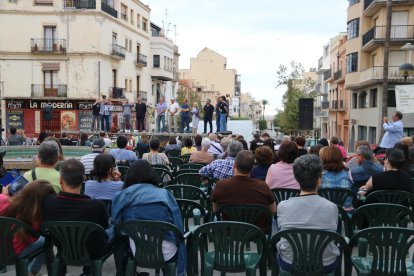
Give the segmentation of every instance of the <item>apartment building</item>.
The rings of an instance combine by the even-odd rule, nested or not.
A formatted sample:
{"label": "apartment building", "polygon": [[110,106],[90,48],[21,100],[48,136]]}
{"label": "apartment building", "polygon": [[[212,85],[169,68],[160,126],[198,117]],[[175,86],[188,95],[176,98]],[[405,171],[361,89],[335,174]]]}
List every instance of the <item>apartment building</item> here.
{"label": "apartment building", "polygon": [[241,80],[235,69],[227,69],[227,58],[208,48],[205,48],[199,52],[196,58],[191,58],[190,63],[190,69],[180,69],[180,79],[185,80],[190,80],[197,86],[202,87],[204,91],[217,91],[228,98],[230,103],[230,116],[239,116],[240,102]]}
{"label": "apartment building", "polygon": [[341,33],[338,35],[331,39],[330,56],[330,69],[324,73],[324,81],[329,84],[328,97],[328,137],[332,137],[335,136],[341,139],[346,147],[348,147],[349,137],[349,118],[350,98],[349,93],[345,89],[345,74],[341,74],[346,70],[346,51],[347,33]]}
{"label": "apartment building", "polygon": [[[346,64],[345,89],[350,90],[350,135],[349,144],[351,151],[356,140],[364,139],[375,145],[379,141],[382,125],[382,117],[381,110],[383,93],[388,93],[388,118],[396,110],[395,91],[395,86],[404,84],[404,80],[399,73],[399,66],[407,62],[406,52],[400,49],[404,44],[414,40],[414,3],[410,1],[392,1],[391,43],[389,61],[389,86],[388,91],[383,91],[383,69],[386,14],[386,1],[376,0],[350,0],[347,12],[348,34],[346,45]],[[404,131],[406,135],[414,135],[414,114],[404,114]],[[413,82],[412,77],[407,80]]]}
{"label": "apartment building", "polygon": [[[2,31],[0,37],[0,61],[1,113],[2,125],[8,129],[12,126],[25,130],[27,135],[35,136],[43,130],[58,131],[89,131],[91,127],[91,110],[93,101],[103,95],[107,96],[113,100],[112,124],[115,129],[120,120],[121,102],[126,98],[132,100],[139,96],[149,103],[155,104],[156,97],[152,92],[151,69],[148,65],[148,58],[151,53],[150,7],[137,0],[6,0],[0,2],[0,24]],[[44,120],[46,106],[52,106],[51,122]]]}
{"label": "apartment building", "polygon": [[253,121],[253,123],[261,119],[262,113],[262,105],[260,101],[256,101],[256,99],[249,93],[241,93],[240,102],[240,117],[247,118]]}

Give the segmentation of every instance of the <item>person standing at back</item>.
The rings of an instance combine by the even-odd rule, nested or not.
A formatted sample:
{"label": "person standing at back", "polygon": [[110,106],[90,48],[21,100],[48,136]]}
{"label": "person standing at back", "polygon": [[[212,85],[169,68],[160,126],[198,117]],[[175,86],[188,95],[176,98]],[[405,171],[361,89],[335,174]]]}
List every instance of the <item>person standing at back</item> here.
{"label": "person standing at back", "polygon": [[144,131],[145,131],[145,119],[147,108],[146,104],[143,102],[141,97],[138,97],[137,102],[135,105],[136,119],[136,128],[139,132]]}
{"label": "person standing at back", "polygon": [[100,116],[101,102],[99,98],[93,103],[92,110],[92,121],[91,130],[92,132],[97,131],[101,130],[100,129],[99,124],[100,126]]}
{"label": "person standing at back", "polygon": [[190,114],[189,116],[190,107],[187,99],[184,99],[184,102],[180,109],[181,111],[181,131],[182,133],[190,131],[189,130],[189,124]]}
{"label": "person standing at back", "polygon": [[132,120],[131,120],[133,104],[131,103],[130,103],[129,99],[126,99],[122,105],[122,109],[123,121],[124,121],[123,126],[123,131],[124,133],[126,129],[132,130]]}
{"label": "person standing at back", "polygon": [[212,120],[214,109],[214,108],[211,104],[211,100],[209,99],[207,99],[206,104],[203,108],[204,112],[204,133],[207,133],[207,124],[209,124],[210,128],[210,133],[213,133]]}
{"label": "person standing at back", "polygon": [[216,105],[215,106],[216,122],[216,132],[220,132],[220,112],[219,107],[220,101],[220,97],[217,97]]}
{"label": "person standing at back", "polygon": [[225,96],[221,96],[220,99],[219,107],[220,115],[220,132],[227,132],[227,118],[229,111]]}
{"label": "person standing at back", "polygon": [[156,118],[157,128],[157,132],[161,132],[165,131],[165,113],[167,109],[167,105],[165,104],[164,99],[163,97],[160,97],[159,102],[156,106],[157,117]]}
{"label": "person standing at back", "polygon": [[111,103],[109,99],[108,100],[105,94],[104,96],[103,94],[102,99],[100,106],[101,124],[101,130],[109,132],[110,130],[110,113]]}
{"label": "person standing at back", "polygon": [[169,133],[170,132],[174,132],[172,133],[178,132],[177,119],[178,113],[180,109],[180,108],[177,102],[176,103],[174,98],[171,98],[170,100],[170,104],[167,111],[169,115],[168,120]]}
{"label": "person standing at back", "polygon": [[383,118],[383,126],[385,133],[381,141],[380,146],[375,149],[374,152],[376,154],[385,152],[386,149],[393,148],[396,143],[400,141],[403,136],[403,132],[404,126],[402,121],[403,115],[400,111],[397,111],[393,113],[392,118],[392,122],[388,122],[387,116]]}

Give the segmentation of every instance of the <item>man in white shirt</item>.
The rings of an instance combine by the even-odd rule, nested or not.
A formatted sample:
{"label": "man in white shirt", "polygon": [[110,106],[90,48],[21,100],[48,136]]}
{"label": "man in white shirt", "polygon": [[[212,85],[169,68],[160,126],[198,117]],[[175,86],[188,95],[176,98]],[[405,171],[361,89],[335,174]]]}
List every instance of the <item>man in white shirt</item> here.
{"label": "man in white shirt", "polygon": [[208,137],[210,139],[211,143],[211,145],[208,151],[210,153],[218,155],[222,154],[224,152],[221,146],[217,141],[217,135],[213,133],[210,133]]}
{"label": "man in white shirt", "polygon": [[179,103],[176,103],[174,98],[171,98],[170,103],[168,107],[167,111],[169,115],[168,118],[168,122],[169,132],[177,132],[178,128],[177,127],[177,121],[178,113],[180,108],[178,104]]}

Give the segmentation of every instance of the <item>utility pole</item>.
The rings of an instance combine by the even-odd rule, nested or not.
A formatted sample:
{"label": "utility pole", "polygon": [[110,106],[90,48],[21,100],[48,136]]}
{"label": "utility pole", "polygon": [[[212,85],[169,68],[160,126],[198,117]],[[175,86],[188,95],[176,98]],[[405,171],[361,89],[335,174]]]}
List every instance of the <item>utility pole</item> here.
{"label": "utility pole", "polygon": [[[381,123],[383,118],[388,116],[388,85],[389,81],[388,77],[389,67],[389,57],[390,45],[391,31],[392,9],[392,0],[387,0],[386,11],[386,31],[385,36],[384,53],[383,70],[383,74],[382,109],[382,113]],[[378,144],[379,144],[384,134],[384,130],[381,126],[380,140],[379,138]]]}

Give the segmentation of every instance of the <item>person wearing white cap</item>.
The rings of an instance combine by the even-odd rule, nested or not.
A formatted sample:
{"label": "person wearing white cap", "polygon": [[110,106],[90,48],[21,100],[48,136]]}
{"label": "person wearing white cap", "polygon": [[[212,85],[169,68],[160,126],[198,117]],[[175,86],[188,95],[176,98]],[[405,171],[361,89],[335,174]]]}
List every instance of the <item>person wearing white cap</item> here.
{"label": "person wearing white cap", "polygon": [[167,111],[169,115],[168,118],[168,124],[169,132],[177,132],[177,119],[178,113],[180,108],[177,102],[176,103],[174,98],[171,98],[170,101]]}

